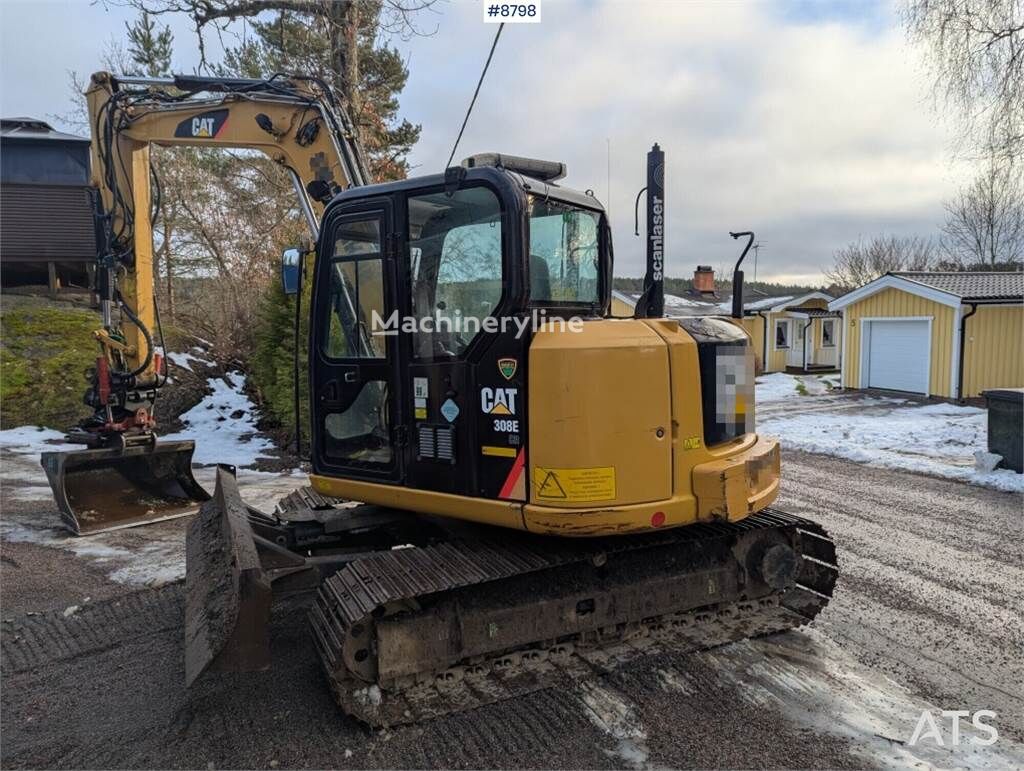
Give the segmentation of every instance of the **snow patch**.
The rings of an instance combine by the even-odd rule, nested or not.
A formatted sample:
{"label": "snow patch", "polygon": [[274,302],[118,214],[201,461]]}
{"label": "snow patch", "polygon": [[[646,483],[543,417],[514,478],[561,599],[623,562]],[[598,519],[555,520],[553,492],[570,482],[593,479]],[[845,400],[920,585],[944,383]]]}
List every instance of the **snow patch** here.
{"label": "snow patch", "polygon": [[665,306],[669,308],[698,307],[706,305],[708,303],[701,303],[682,297],[670,294],[665,294],[664,297]]}
{"label": "snow patch", "polygon": [[793,633],[737,643],[720,649],[714,655],[702,654],[723,680],[733,683],[741,694],[766,694],[775,702],[773,707],[800,723],[851,740],[851,751],[864,759],[866,765],[885,767],[962,767],[990,769],[1020,767],[1024,754],[1024,746],[1000,736],[998,745],[987,747],[974,743],[976,733],[969,722],[961,723],[963,733],[959,747],[939,747],[926,741],[910,747],[909,741],[923,710],[938,711],[932,704],[919,700],[897,683],[860,665],[831,639],[812,627]]}
{"label": "snow patch", "polygon": [[[925,709],[937,713],[936,706],[916,698],[906,688],[860,664],[834,641],[812,626],[801,630],[735,643],[702,653],[693,654],[692,661],[710,666],[716,679],[754,707],[781,714],[798,725],[808,726],[814,733],[823,733],[849,740],[850,751],[868,767],[891,768],[1020,768],[1024,759],[1024,746],[1000,736],[998,744],[987,748],[974,742],[977,734],[968,721],[962,722],[961,745],[941,747],[927,741],[909,744],[918,720]],[[692,671],[683,663],[658,672],[661,688],[691,695],[694,681],[703,682],[707,676],[699,666]]]}
{"label": "snow patch", "polygon": [[45,484],[36,484],[12,485],[4,483],[3,487],[6,494],[10,499],[21,501],[44,501],[51,500],[53,495],[51,488]]}
{"label": "snow patch", "polygon": [[905,401],[885,410],[863,410],[857,413],[834,410],[812,412],[776,413],[759,420],[758,432],[777,437],[785,447],[829,455],[884,468],[915,472],[952,479],[1007,492],[1024,492],[1024,476],[1007,469],[980,471],[975,468],[975,452],[987,447],[987,415],[984,409],[943,403],[920,406]]}
{"label": "snow patch", "polygon": [[[744,303],[744,310],[763,310],[792,300],[794,296],[781,296],[779,297],[772,297]],[[732,300],[718,304],[719,309],[724,312],[731,312],[732,308]]]}
{"label": "snow patch", "polygon": [[184,535],[178,532],[170,534],[146,533],[150,541],[140,548],[131,546],[131,535],[118,531],[83,537],[73,535],[62,529],[40,526],[34,523],[18,522],[6,517],[0,521],[0,536],[4,542],[26,543],[64,550],[109,570],[108,577],[115,582],[128,585],[154,587],[182,579],[185,573]]}
{"label": "snow patch", "polygon": [[[7,543],[25,543],[62,550],[99,567],[112,581],[126,585],[155,587],[182,579],[185,574],[185,529],[178,520],[84,536],[74,536],[62,527],[55,505],[51,511],[34,508],[29,511],[5,511],[0,519],[0,540]],[[238,474],[239,488],[246,503],[266,511],[271,510],[278,499],[305,483],[306,476],[290,472],[281,474],[242,470]],[[19,480],[29,473],[43,475],[39,466],[24,468],[24,461],[4,464],[4,476],[10,479],[12,467],[17,471]],[[198,480],[209,490],[213,490],[215,469],[199,469]],[[5,501],[15,488],[4,485]],[[48,486],[46,498],[50,498]]]}
{"label": "snow patch", "polygon": [[800,375],[796,376],[779,372],[759,376],[756,381],[756,403],[771,403],[804,396],[816,396],[825,394],[840,387],[839,374],[823,375]]}
{"label": "snow patch", "polygon": [[187,439],[196,440],[196,447],[193,462],[199,464],[227,463],[239,467],[249,467],[273,448],[273,442],[258,433],[255,418],[256,407],[244,393],[246,378],[241,372],[233,371],[222,377],[208,378],[207,383],[212,392],[179,419],[187,426],[184,430],[161,438],[168,441]]}
{"label": "snow patch", "polygon": [[[192,371],[192,362],[196,362],[205,366],[215,366],[215,363],[204,358],[194,355],[189,352],[168,352],[165,357],[178,367]],[[191,350],[202,351],[202,349],[196,347]]]}
{"label": "snow patch", "polygon": [[81,445],[69,445],[66,441],[65,434],[52,429],[35,426],[23,426],[0,431],[0,448],[12,453],[20,455],[38,455],[44,451],[50,451],[81,447]]}
{"label": "snow patch", "polygon": [[647,734],[636,714],[634,708],[614,693],[601,687],[592,681],[584,681],[579,684],[580,696],[585,707],[585,713],[592,724],[614,738],[618,743],[615,754],[634,768],[645,768],[648,760],[648,751],[646,746]]}

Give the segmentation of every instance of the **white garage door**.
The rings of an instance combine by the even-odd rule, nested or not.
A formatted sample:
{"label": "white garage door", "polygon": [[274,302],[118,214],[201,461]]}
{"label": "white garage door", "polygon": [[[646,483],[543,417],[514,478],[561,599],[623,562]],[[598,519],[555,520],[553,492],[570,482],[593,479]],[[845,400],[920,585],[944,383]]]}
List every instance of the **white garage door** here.
{"label": "white garage door", "polygon": [[865,341],[867,345],[868,387],[922,393],[928,393],[929,377],[928,371],[930,346],[929,325],[927,321],[875,321],[869,322]]}

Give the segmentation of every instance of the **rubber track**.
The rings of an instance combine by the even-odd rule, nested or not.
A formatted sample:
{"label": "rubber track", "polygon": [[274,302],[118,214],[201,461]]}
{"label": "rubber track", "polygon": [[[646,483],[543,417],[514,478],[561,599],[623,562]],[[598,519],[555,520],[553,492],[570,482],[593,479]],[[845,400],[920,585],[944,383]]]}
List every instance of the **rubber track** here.
{"label": "rubber track", "polygon": [[[371,685],[347,676],[340,651],[348,631],[354,624],[368,624],[387,605],[590,559],[594,554],[609,554],[670,544],[728,537],[759,529],[795,528],[800,535],[801,564],[796,587],[779,596],[771,608],[756,608],[749,622],[737,619],[752,603],[730,603],[736,607],[711,609],[699,619],[706,626],[721,614],[721,630],[705,628],[700,631],[717,645],[744,636],[764,634],[808,622],[828,601],[837,576],[834,543],[817,523],[771,509],[766,509],[737,523],[705,523],[642,535],[573,541],[530,537],[510,538],[501,543],[484,541],[452,541],[426,547],[384,551],[353,562],[324,581],[309,615],[317,648],[338,701],[345,710],[365,722],[376,725],[403,722],[465,709],[545,687],[551,678],[520,678],[514,687],[476,688],[472,694],[426,693],[420,686],[417,703],[432,702],[424,709],[379,708],[385,695]],[[686,644],[686,651],[709,646]],[[600,664],[602,653],[587,656]],[[541,666],[547,675],[553,667]]]}
{"label": "rubber track", "polygon": [[184,593],[182,584],[141,591],[115,599],[88,604],[66,618],[62,611],[51,611],[37,615],[26,615],[4,624],[0,647],[5,675],[28,670],[47,662],[59,661],[97,653],[116,647],[131,639],[157,634],[169,629],[179,628],[184,611]]}

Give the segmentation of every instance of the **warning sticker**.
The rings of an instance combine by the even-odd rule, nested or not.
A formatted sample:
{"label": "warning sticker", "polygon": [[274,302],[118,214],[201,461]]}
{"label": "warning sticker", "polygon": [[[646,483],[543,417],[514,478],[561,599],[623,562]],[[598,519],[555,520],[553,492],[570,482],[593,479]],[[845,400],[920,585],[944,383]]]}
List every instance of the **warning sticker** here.
{"label": "warning sticker", "polygon": [[539,501],[563,501],[582,502],[611,500],[616,497],[615,467],[569,468],[549,468],[535,467],[533,475],[535,493]]}

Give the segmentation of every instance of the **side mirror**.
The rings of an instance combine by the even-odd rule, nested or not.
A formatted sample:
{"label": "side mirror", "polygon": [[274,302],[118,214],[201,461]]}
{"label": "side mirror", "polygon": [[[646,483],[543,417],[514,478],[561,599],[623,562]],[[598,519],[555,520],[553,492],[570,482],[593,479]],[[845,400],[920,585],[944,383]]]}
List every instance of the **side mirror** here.
{"label": "side mirror", "polygon": [[283,290],[286,295],[294,295],[298,293],[300,288],[302,264],[302,252],[297,248],[290,248],[283,251],[281,266],[281,277]]}

